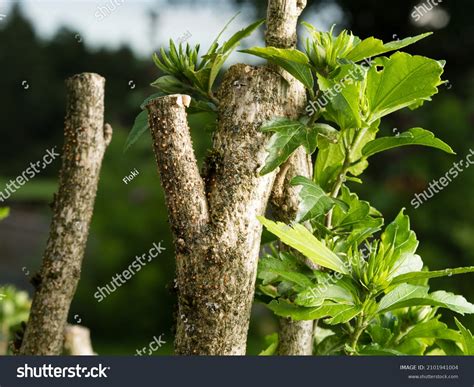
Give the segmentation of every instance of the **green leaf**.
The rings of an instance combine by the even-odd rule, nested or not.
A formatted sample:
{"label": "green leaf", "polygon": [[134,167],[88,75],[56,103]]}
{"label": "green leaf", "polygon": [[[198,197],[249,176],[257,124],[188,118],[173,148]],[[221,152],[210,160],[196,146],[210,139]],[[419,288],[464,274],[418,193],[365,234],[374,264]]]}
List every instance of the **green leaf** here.
{"label": "green leaf", "polygon": [[354,297],[349,289],[341,284],[319,284],[321,285],[307,287],[306,289],[298,293],[294,303],[300,306],[311,307],[320,307],[325,301],[329,300],[337,303],[354,305],[355,301]]}
{"label": "green leaf", "polygon": [[391,148],[409,145],[421,145],[439,149],[451,154],[455,154],[451,147],[441,140],[435,137],[433,133],[427,130],[417,127],[416,128],[412,128],[407,131],[402,133],[398,136],[381,137],[371,141],[364,146],[362,153],[364,157],[368,157]]}
{"label": "green leaf", "polygon": [[315,237],[312,235],[310,231],[300,224],[296,224],[291,227],[281,222],[273,222],[259,215],[258,219],[268,230],[280,238],[281,241],[304,255],[316,264],[344,274],[349,274],[348,268],[344,264],[342,260],[334,253]]}
{"label": "green leaf", "polygon": [[449,329],[446,324],[441,322],[436,319],[433,319],[428,321],[419,323],[412,328],[402,339],[405,340],[415,338],[434,338],[454,341],[456,342],[461,340],[461,336],[457,331]]}
{"label": "green leaf", "polygon": [[394,41],[386,43],[384,45],[386,52],[398,50],[407,46],[415,43],[422,39],[423,39],[433,34],[432,32],[428,32],[412,37],[408,37],[401,40]]}
{"label": "green leaf", "polygon": [[393,334],[390,329],[383,327],[379,325],[370,325],[367,330],[367,332],[370,336],[374,342],[382,346],[386,346],[387,343],[393,338]]}
{"label": "green leaf", "polygon": [[190,87],[186,85],[175,77],[171,75],[166,75],[159,78],[152,83],[151,82],[151,86],[155,87],[167,94],[182,93],[187,91],[191,91]]}
{"label": "green leaf", "polygon": [[343,209],[347,210],[348,208],[347,204],[331,197],[318,185],[308,178],[302,176],[294,177],[291,182],[292,185],[301,185],[302,188],[299,194],[301,200],[300,201],[295,221],[297,222],[301,222],[327,214],[336,204],[340,205]]}
{"label": "green leaf", "polygon": [[307,89],[312,90],[314,86],[314,82],[308,57],[302,52],[296,49],[287,49],[271,47],[254,47],[246,50],[240,50],[242,52],[257,56],[267,60],[281,67],[287,71],[303,84]]}
{"label": "green leaf", "polygon": [[428,346],[427,340],[421,339],[409,339],[402,342],[394,348],[395,350],[404,354],[404,355],[408,355],[419,356],[424,355]]}
{"label": "green leaf", "polygon": [[388,272],[387,279],[390,279],[411,269],[416,270],[421,270],[420,263],[421,260],[417,257],[411,257],[415,252],[418,246],[418,241],[415,234],[410,228],[410,221],[408,216],[404,214],[404,209],[402,209],[393,222],[389,224],[381,235],[378,256],[380,262],[379,264],[384,266]]}
{"label": "green leaf", "polygon": [[276,298],[280,295],[279,294],[276,287],[273,285],[269,284],[267,285],[258,285],[257,288],[257,294],[260,292],[267,296],[271,297],[272,298]]}
{"label": "green leaf", "polygon": [[288,160],[292,153],[301,145],[305,147],[306,151],[310,154],[315,151],[317,144],[317,132],[309,128],[303,123],[285,118],[277,118],[266,122],[261,126],[260,130],[264,132],[275,132],[270,139],[266,149],[269,153],[266,159],[265,165],[260,172],[260,175],[264,175],[272,171]]}
{"label": "green leaf", "polygon": [[288,301],[283,299],[271,301],[267,306],[275,315],[288,318],[291,318],[295,320],[312,320],[311,312],[318,308],[306,308],[298,306]]}
{"label": "green leaf", "polygon": [[124,148],[125,153],[133,144],[137,142],[141,135],[146,132],[149,128],[148,119],[148,113],[146,110],[142,110],[135,119],[134,124],[127,138]]}
{"label": "green leaf", "polygon": [[446,340],[436,340],[436,344],[441,348],[445,355],[450,356],[462,356],[463,352],[460,348],[455,342]]}
{"label": "green leaf", "polygon": [[261,19],[253,23],[232,35],[230,39],[226,42],[223,45],[223,52],[226,53],[233,50],[240,42],[243,39],[251,35],[253,32],[255,30],[262,25],[265,21],[265,19]]}
{"label": "green leaf", "polygon": [[447,269],[435,271],[426,271],[410,272],[396,276],[391,282],[391,285],[413,281],[442,277],[468,273],[474,272],[474,265],[469,267],[464,267]]}
{"label": "green leaf", "polygon": [[259,278],[264,279],[259,275],[262,273],[278,271],[301,271],[302,266],[299,262],[296,257],[289,253],[284,251],[279,251],[277,256],[275,256],[268,254],[263,255],[259,260],[258,264],[258,268]]}
{"label": "green leaf", "polygon": [[368,165],[367,160],[360,160],[362,156],[362,147],[368,142],[374,139],[378,129],[378,120],[368,128],[358,129],[353,128],[342,131],[337,144],[319,135],[318,142],[318,152],[314,170],[315,180],[325,191],[331,191],[333,186],[339,175],[345,159],[347,144],[353,143],[355,136],[360,135],[358,145],[352,151],[350,157],[350,162],[353,166],[349,168],[349,173],[355,176],[360,175]]}
{"label": "green leaf", "polygon": [[331,325],[344,324],[350,321],[362,312],[362,305],[351,305],[337,304],[325,305],[323,304],[318,311],[321,314],[315,318],[323,318],[325,314],[329,315],[330,317],[325,319],[323,323]]}
{"label": "green leaf", "polygon": [[409,37],[398,41],[394,41],[384,44],[382,40],[371,37],[363,40],[350,51],[344,58],[356,62],[366,58],[374,57],[381,54],[391,51],[395,51],[412,44],[432,34],[431,31],[427,33],[421,34],[414,37]]}
{"label": "green leaf", "polygon": [[267,348],[259,353],[259,356],[270,356],[275,355],[278,348],[279,342],[279,340],[278,333],[273,333],[273,334],[265,336],[265,343],[267,346]]}
{"label": "green leaf", "polygon": [[[387,278],[389,281],[396,277],[406,274],[406,273],[419,272],[423,269],[423,262],[420,256],[416,254],[412,254],[408,253],[409,254],[402,254],[400,258],[396,261],[392,268],[391,268]],[[393,284],[393,281],[390,282]]]}
{"label": "green leaf", "polygon": [[379,70],[379,66],[373,66],[369,69],[367,77],[366,95],[368,104],[369,114],[369,122],[373,122],[377,119],[395,111],[422,101],[429,100],[431,96],[437,93],[437,86],[442,85],[441,76],[443,69],[439,62],[435,60],[420,56],[413,56],[401,52],[397,52],[384,62],[383,69]]}
{"label": "green leaf", "polygon": [[258,278],[262,279],[264,285],[269,283],[274,282],[278,279],[282,279],[296,284],[304,288],[312,286],[313,282],[304,274],[304,266],[298,262],[297,259],[290,254],[285,252],[280,252],[278,258],[271,255],[265,255],[259,260],[258,269]]}
{"label": "green leaf", "polygon": [[470,303],[462,296],[453,294],[453,293],[442,291],[437,291],[430,294],[428,299],[426,305],[436,306],[446,308],[456,312],[462,315],[466,314],[470,314],[474,313],[474,305]]}
{"label": "green leaf", "polygon": [[188,114],[207,113],[211,113],[212,117],[216,117],[216,113],[217,109],[215,105],[211,102],[208,102],[196,99],[197,98],[192,98],[190,102],[190,105],[187,111]]}
{"label": "green leaf", "polygon": [[381,299],[378,308],[379,313],[404,307],[424,305],[434,306],[449,309],[462,315],[474,313],[474,305],[468,302],[463,296],[457,295],[443,291],[437,291],[428,295],[428,287],[424,286],[418,286],[407,284],[400,284]]}
{"label": "green leaf", "polygon": [[10,211],[8,207],[1,207],[0,210],[0,220],[3,220],[4,218],[8,217]]}
{"label": "green leaf", "polygon": [[316,123],[312,125],[312,127],[318,134],[320,136],[325,138],[329,141],[333,143],[337,143],[339,139],[340,133],[337,129],[328,124],[322,123]]}
{"label": "green leaf", "polygon": [[283,317],[291,318],[296,321],[320,319],[327,317],[336,319],[333,321],[348,321],[360,312],[360,306],[357,306],[342,304],[327,303],[315,308],[307,308],[298,306],[284,299],[272,300],[267,306],[271,310],[277,315]]}
{"label": "green leaf", "polygon": [[342,129],[357,128],[361,127],[360,101],[361,87],[360,82],[356,82],[352,79],[345,81],[327,79],[318,74],[318,82],[322,93],[318,100],[321,105],[325,106],[324,118],[337,124]]}
{"label": "green leaf", "polygon": [[351,192],[346,186],[342,186],[340,199],[349,206],[345,212],[340,206],[335,207],[333,211],[333,228],[338,231],[349,231],[361,229],[366,230],[370,229],[371,230],[370,234],[379,230],[384,221],[381,218],[373,216],[370,204],[366,201],[360,200],[356,194]]}
{"label": "green leaf", "polygon": [[315,349],[315,355],[325,355],[323,356],[332,355],[336,355],[341,354],[344,348],[344,344],[347,337],[340,335],[331,335],[326,337],[318,344]]}
{"label": "green leaf", "polygon": [[205,56],[211,55],[214,53],[218,46],[218,42],[223,33],[225,32],[228,27],[237,17],[240,13],[241,12],[237,12],[224,26],[215,39],[212,43],[208,51]]}
{"label": "green leaf", "polygon": [[384,296],[380,301],[378,305],[377,312],[380,313],[406,306],[412,306],[410,305],[406,305],[406,301],[414,299],[422,299],[428,295],[428,287],[424,286],[418,286],[407,284],[400,284],[391,291]]}
{"label": "green leaf", "polygon": [[331,317],[327,319],[324,320],[325,323],[330,325],[343,324],[348,322],[361,313],[362,309],[363,309],[361,305],[355,305],[351,306],[347,305],[346,308],[341,308],[341,310],[337,312]]}
{"label": "green leaf", "polygon": [[463,347],[463,351],[465,355],[474,355],[474,339],[472,334],[469,329],[465,328],[458,319],[455,318],[455,322],[462,336],[462,340],[461,342]]}
{"label": "green leaf", "polygon": [[258,21],[239,31],[233,35],[228,41],[224,43],[218,54],[213,58],[209,77],[208,90],[210,91],[219,72],[225,62],[234,49],[239,45],[241,40],[247,37],[256,29],[265,22],[265,18]]}
{"label": "green leaf", "polygon": [[320,138],[318,141],[318,150],[314,170],[315,182],[325,191],[330,192],[334,183],[338,177],[345,158],[345,152],[342,138],[335,144],[327,138]]}

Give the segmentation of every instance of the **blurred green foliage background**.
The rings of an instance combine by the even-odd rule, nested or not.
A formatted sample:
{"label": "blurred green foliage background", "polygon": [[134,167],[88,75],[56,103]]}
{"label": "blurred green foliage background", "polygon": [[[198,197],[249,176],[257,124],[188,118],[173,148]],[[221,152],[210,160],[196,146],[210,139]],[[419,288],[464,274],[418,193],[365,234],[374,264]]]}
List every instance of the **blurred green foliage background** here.
{"label": "blurred green foliage background", "polygon": [[[175,297],[173,293],[174,257],[166,210],[149,138],[145,136],[124,155],[123,147],[141,101],[154,90],[147,86],[160,75],[150,59],[138,58],[129,47],[92,49],[76,40],[74,31],[63,27],[50,39],[40,39],[29,20],[24,17],[20,6],[16,5],[9,13],[8,19],[0,25],[0,190],[52,146],[61,147],[65,99],[64,79],[76,73],[87,71],[99,73],[106,78],[106,120],[114,127],[114,137],[105,157],[81,282],[70,312],[70,322],[75,322],[73,316],[80,315],[81,323],[91,329],[94,348],[99,354],[133,354],[161,333],[167,343],[156,354],[171,354]],[[390,116],[382,130],[385,136],[417,125],[426,128],[451,145],[458,155],[453,157],[432,149],[402,148],[373,158],[363,185],[351,187],[385,214],[386,221],[393,219],[401,207],[405,207],[420,241],[419,251],[431,269],[474,265],[474,167],[466,170],[444,190],[415,210],[410,203],[415,194],[426,188],[431,180],[443,175],[474,146],[474,69],[471,58],[474,51],[474,27],[471,20],[474,4],[467,0],[441,4],[449,19],[448,25],[413,25],[409,14],[417,3],[412,1],[389,2],[337,0],[333,1],[310,1],[302,19],[321,12],[330,7],[338,7],[342,15],[340,27],[349,28],[361,38],[373,35],[387,41],[434,29],[435,35],[409,48],[409,52],[447,60],[445,79],[450,81],[430,103],[415,111],[407,111]],[[39,268],[47,236],[51,213],[48,205],[56,188],[59,160],[11,196],[6,203],[11,209],[10,217],[0,223],[0,284],[13,284],[20,289],[33,292],[27,278]],[[121,272],[135,257],[148,251],[154,242],[161,242],[166,250],[123,286],[99,304],[93,295],[98,286],[105,286],[115,274]],[[264,336],[276,330],[276,320],[260,305],[253,312],[248,352],[256,355],[264,346]],[[470,275],[433,281],[433,288],[440,287],[465,295],[470,301],[474,301],[474,282]],[[200,162],[212,138],[198,116],[191,123],[196,153]],[[253,7],[255,18],[264,16],[266,1],[237,1],[231,1],[237,10],[242,6]],[[220,27],[225,23],[212,1],[183,1],[173,1],[190,7],[215,7],[215,23]],[[136,168],[140,174],[127,185],[121,180]],[[25,73],[34,85],[27,93],[21,86]],[[474,329],[474,319],[465,318],[465,326]],[[139,87],[131,89],[127,81],[132,79]]]}

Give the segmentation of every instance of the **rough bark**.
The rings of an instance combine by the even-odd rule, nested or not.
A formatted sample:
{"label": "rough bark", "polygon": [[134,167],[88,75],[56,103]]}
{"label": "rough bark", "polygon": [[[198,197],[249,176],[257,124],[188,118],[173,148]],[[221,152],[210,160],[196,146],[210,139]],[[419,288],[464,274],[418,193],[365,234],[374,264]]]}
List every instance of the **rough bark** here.
{"label": "rough bark", "polygon": [[279,318],[279,334],[278,355],[283,356],[308,356],[312,355],[313,347],[313,321],[294,321],[289,318]]}
{"label": "rough bark", "polygon": [[102,159],[107,146],[111,140],[112,130],[110,126],[103,123],[104,107],[104,79],[97,74],[85,73],[71,77],[66,81],[67,93],[67,110],[64,133],[65,137],[59,181],[59,189],[52,204],[53,216],[50,232],[40,271],[35,280],[36,290],[33,300],[29,319],[20,351],[21,355],[57,355],[61,353],[63,344],[63,336],[70,305],[80,277],[81,267],[94,205]]}
{"label": "rough bark", "polygon": [[[290,182],[292,178],[299,175],[311,178],[312,172],[311,160],[301,146],[290,159],[281,167],[276,179],[271,196],[272,212],[276,220],[288,223],[294,220],[297,211],[299,200],[299,188],[291,186]],[[281,48],[294,48],[297,42],[296,27],[298,17],[306,5],[306,0],[268,0],[266,45]],[[280,322],[278,354],[283,355],[312,355],[312,348],[313,321],[293,321],[281,317]],[[285,70],[278,69],[283,75]]]}
{"label": "rough bark", "polygon": [[184,97],[175,95],[155,99],[148,104],[149,120],[157,162],[167,202],[169,217],[175,240],[177,265],[178,315],[175,349],[177,354],[241,355],[245,354],[250,311],[253,299],[261,231],[257,216],[264,213],[276,173],[260,176],[259,172],[265,161],[268,136],[258,130],[262,123],[275,115],[297,117],[304,107],[305,92],[295,80],[286,81],[276,72],[266,67],[259,68],[243,65],[234,65],[226,74],[217,95],[220,101],[218,129],[214,136],[213,148],[207,160],[204,179],[198,174],[185,115]]}
{"label": "rough bark", "polygon": [[64,336],[63,354],[73,356],[86,356],[97,355],[93,350],[90,337],[90,331],[88,328],[78,325],[70,325],[68,324],[65,329]]}
{"label": "rough bark", "polygon": [[[271,196],[272,212],[275,219],[287,223],[291,223],[295,218],[298,208],[300,187],[291,185],[290,182],[296,176],[303,176],[311,178],[312,174],[311,164],[311,160],[303,148],[299,148],[281,168],[274,185]],[[278,355],[311,355],[313,347],[313,321],[295,321],[285,318],[279,318],[279,338]]]}
{"label": "rough bark", "polygon": [[[268,66],[260,68],[236,64],[228,70],[217,93],[219,101],[218,127],[213,140],[213,148],[206,161],[202,179],[198,173],[186,118],[184,102],[189,97],[173,95],[156,99],[148,104],[149,120],[158,167],[167,202],[169,217],[175,241],[177,266],[178,311],[175,351],[179,354],[229,355],[245,355],[251,305],[253,300],[261,233],[262,229],[256,216],[264,213],[277,171],[260,177],[258,172],[265,163],[268,135],[258,131],[262,123],[276,116],[298,117],[303,110],[306,98],[303,86],[287,74],[281,74]],[[287,35],[292,28],[292,39],[296,38],[296,21],[304,6],[303,1],[288,1],[279,11],[269,6],[269,12],[282,18]],[[276,29],[267,36],[281,36],[280,32]]]}
{"label": "rough bark", "polygon": [[299,16],[306,5],[306,0],[268,0],[267,15],[267,21],[266,42],[267,46],[281,47],[284,48],[295,47],[297,40],[297,34],[296,27]]}

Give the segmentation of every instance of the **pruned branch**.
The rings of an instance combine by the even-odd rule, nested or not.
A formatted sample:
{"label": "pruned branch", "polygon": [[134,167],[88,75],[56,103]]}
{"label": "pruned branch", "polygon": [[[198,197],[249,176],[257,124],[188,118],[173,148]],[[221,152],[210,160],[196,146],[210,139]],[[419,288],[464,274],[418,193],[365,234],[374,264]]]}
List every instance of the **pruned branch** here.
{"label": "pruned branch", "polygon": [[185,109],[190,104],[190,97],[185,95],[170,95],[153,99],[147,106],[149,114],[149,124],[152,136],[155,155],[161,178],[161,182],[164,189],[171,227],[176,239],[180,243],[189,242],[202,226],[208,222],[208,208],[203,181],[200,175],[195,157]]}
{"label": "pruned branch", "polygon": [[104,87],[105,79],[96,74],[84,73],[71,77],[66,81],[67,93],[67,111],[64,130],[65,138],[59,182],[59,189],[53,204],[53,217],[48,241],[40,271],[36,278],[36,289],[27,326],[20,351],[21,355],[60,355],[63,345],[63,335],[69,310],[80,276],[83,257],[88,235],[104,152],[111,139],[111,126],[103,124],[104,110]]}

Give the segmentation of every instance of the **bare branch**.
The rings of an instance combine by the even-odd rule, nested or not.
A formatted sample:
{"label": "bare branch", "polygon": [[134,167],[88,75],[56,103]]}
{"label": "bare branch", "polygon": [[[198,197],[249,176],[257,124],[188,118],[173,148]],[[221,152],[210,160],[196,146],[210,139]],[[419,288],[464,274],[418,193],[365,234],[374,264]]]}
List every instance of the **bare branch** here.
{"label": "bare branch", "polygon": [[189,242],[193,237],[208,221],[208,209],[203,180],[200,176],[194,152],[185,109],[189,105],[190,97],[185,95],[171,95],[153,99],[147,106],[149,114],[149,120],[156,160],[161,178],[161,182],[165,192],[170,222],[174,235],[177,240],[181,239],[185,242]]}
{"label": "bare branch", "polygon": [[21,355],[58,355],[62,352],[64,330],[68,313],[80,276],[82,261],[87,240],[99,178],[102,159],[111,135],[111,127],[107,129],[108,135],[104,137],[104,87],[105,79],[96,74],[84,73],[69,78],[66,82],[68,103],[65,124],[65,137],[59,183],[59,191],[53,204],[53,217],[49,237],[40,272],[36,278],[37,288],[34,296],[29,319],[20,351]]}

